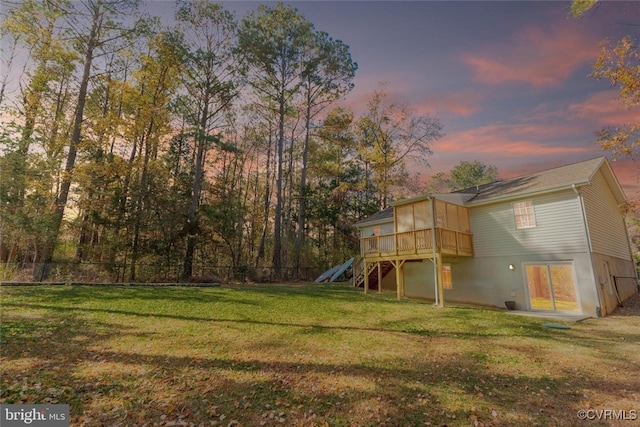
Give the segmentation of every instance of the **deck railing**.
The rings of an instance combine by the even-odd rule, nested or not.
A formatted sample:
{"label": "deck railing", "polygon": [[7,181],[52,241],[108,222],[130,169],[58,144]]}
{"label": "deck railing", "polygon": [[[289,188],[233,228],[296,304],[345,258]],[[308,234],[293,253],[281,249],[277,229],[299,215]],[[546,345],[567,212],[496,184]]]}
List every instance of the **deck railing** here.
{"label": "deck railing", "polygon": [[[396,233],[361,238],[362,254],[366,257],[407,256],[412,255],[428,255],[433,253],[433,233],[434,229],[422,229]],[[443,254],[469,256],[473,256],[472,234],[444,228],[435,228],[435,234],[436,252]]]}

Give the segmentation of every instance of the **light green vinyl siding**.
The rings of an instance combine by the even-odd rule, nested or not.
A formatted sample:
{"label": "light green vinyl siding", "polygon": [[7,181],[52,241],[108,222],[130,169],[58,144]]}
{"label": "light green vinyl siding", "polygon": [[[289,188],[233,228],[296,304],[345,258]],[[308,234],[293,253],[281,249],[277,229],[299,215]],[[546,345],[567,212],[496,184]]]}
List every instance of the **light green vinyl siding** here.
{"label": "light green vinyl siding", "polygon": [[[581,252],[588,252],[588,245],[582,215],[581,204],[576,194],[570,190],[555,193],[471,208],[471,227],[473,234],[475,257],[502,256],[536,254],[563,254]],[[536,226],[532,228],[516,229],[513,207],[514,202],[530,200],[533,204]]]}
{"label": "light green vinyl siding", "polygon": [[366,226],[361,229],[361,238],[370,237],[374,235],[376,231],[379,231],[379,235],[390,234],[394,234],[394,226],[393,219],[389,219],[389,222],[374,224],[376,225],[370,225]]}
{"label": "light green vinyl siding", "polygon": [[630,260],[628,240],[622,214],[602,172],[598,171],[592,180],[592,185],[581,187],[580,191],[584,198],[585,212],[590,233],[593,252],[626,260]]}

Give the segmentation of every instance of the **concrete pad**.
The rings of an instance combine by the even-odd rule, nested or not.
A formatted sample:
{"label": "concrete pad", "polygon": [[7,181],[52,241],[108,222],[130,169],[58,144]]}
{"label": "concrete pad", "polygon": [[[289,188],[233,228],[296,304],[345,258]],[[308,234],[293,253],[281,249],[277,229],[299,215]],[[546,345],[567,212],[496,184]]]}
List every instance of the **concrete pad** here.
{"label": "concrete pad", "polygon": [[572,322],[578,322],[589,318],[591,317],[579,314],[567,313],[546,312],[532,311],[514,310],[512,311],[507,311],[508,314],[531,317],[548,319],[557,321]]}

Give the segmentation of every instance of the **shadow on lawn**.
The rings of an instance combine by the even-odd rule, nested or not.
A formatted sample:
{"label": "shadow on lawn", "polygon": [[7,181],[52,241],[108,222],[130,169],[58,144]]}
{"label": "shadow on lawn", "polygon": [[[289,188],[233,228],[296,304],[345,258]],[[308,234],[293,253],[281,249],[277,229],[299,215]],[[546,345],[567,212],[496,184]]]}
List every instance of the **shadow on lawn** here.
{"label": "shadow on lawn", "polygon": [[[145,423],[198,423],[215,421],[225,426],[235,419],[242,425],[391,425],[399,426],[425,424],[472,425],[474,420],[486,424],[506,426],[539,423],[543,425],[580,425],[575,412],[584,407],[582,385],[573,372],[562,372],[556,379],[523,375],[519,372],[494,373],[490,360],[469,352],[461,352],[431,360],[418,357],[410,363],[381,367],[370,366],[366,360],[345,364],[237,358],[232,355],[221,357],[211,350],[204,356],[178,356],[170,354],[143,354],[132,351],[117,351],[105,345],[108,340],[125,336],[144,337],[133,329],[107,323],[86,321],[70,310],[61,310],[37,317],[4,316],[2,324],[2,402],[71,403],[72,425],[141,425]],[[617,378],[606,381],[591,381],[589,388],[610,390],[621,399],[625,397],[623,390],[633,390],[635,386],[630,378]]]}
{"label": "shadow on lawn", "polygon": [[[4,312],[0,324],[0,357],[3,361],[0,376],[2,383],[0,401],[8,403],[68,403],[75,407],[81,406],[83,402],[81,392],[84,382],[80,382],[74,373],[84,361],[91,360],[88,354],[87,348],[110,339],[128,334],[141,338],[148,337],[149,334],[132,332],[131,328],[94,321],[90,322],[80,317],[53,313],[42,314],[38,316],[31,314],[24,316],[17,310],[15,315]],[[95,384],[98,394],[119,387],[98,382]],[[19,362],[15,368],[10,362]]]}
{"label": "shadow on lawn", "polygon": [[[309,323],[158,313],[155,304],[170,300],[194,302],[189,289],[125,289],[98,290],[97,302],[130,298],[151,303],[148,313],[125,309],[72,306],[88,301],[86,291],[80,296],[71,289],[64,297],[56,291],[46,295],[24,294],[43,303],[27,303],[19,300],[3,303],[1,364],[2,402],[71,403],[72,424],[105,425],[136,425],[167,422],[207,423],[213,420],[224,426],[237,419],[242,425],[349,425],[421,425],[428,422],[434,425],[472,425],[474,421],[494,425],[580,425],[575,412],[586,407],[585,393],[602,390],[622,401],[638,388],[638,379],[632,375],[611,376],[604,380],[589,379],[584,372],[549,364],[553,353],[537,346],[541,339],[563,344],[570,353],[573,346],[584,347],[608,358],[617,358],[616,368],[631,373],[636,366],[626,353],[618,354],[608,328],[580,329],[557,331],[540,327],[539,320],[523,319],[501,313],[465,308],[438,309],[438,325],[417,317],[373,327],[353,325],[322,325],[312,318]],[[421,353],[404,363],[392,360],[389,367],[373,365],[366,360],[354,360],[350,363],[296,362],[294,354],[287,360],[272,359],[267,340],[263,358],[253,359],[209,347],[188,356],[174,354],[177,350],[167,349],[166,354],[144,354],[130,349],[118,350],[108,342],[129,337],[143,341],[157,338],[152,334],[140,334],[135,327],[84,319],[89,313],[212,323],[222,327],[243,324],[270,327],[297,328],[300,334],[332,333],[337,331],[380,332],[439,338],[418,341],[428,355],[433,345],[453,345],[471,341],[477,344],[477,351],[457,351],[455,347],[428,361]],[[500,341],[504,353],[525,362],[535,363],[539,370],[548,369],[553,375],[524,374],[514,363],[503,363],[489,347]],[[237,299],[254,306],[254,302],[217,289],[205,289],[202,301],[236,303]],[[284,288],[249,289],[276,297],[293,292]],[[638,339],[638,333],[616,334],[615,339]],[[353,293],[347,291],[336,299],[353,301]],[[506,337],[520,337],[518,341],[499,340]],[[52,305],[63,298],[66,306]],[[593,332],[598,340],[585,339]]]}
{"label": "shadow on lawn", "polygon": [[222,301],[243,304],[251,304],[250,300],[232,299],[223,291],[218,288],[203,288],[173,287],[169,286],[157,287],[113,285],[102,285],[98,286],[86,285],[59,285],[57,286],[31,287],[11,286],[3,286],[4,290],[10,289],[10,297],[22,297],[45,302],[63,302],[75,304],[83,303],[88,300],[105,302],[114,301],[147,301],[192,302],[213,303]]}
{"label": "shadow on lawn", "polygon": [[[323,331],[341,330],[346,331],[367,331],[397,333],[403,333],[427,337],[470,338],[487,337],[520,336],[551,339],[557,338],[558,334],[535,323],[526,323],[511,316],[500,314],[500,321],[502,326],[498,330],[479,315],[473,315],[465,321],[462,316],[452,313],[458,323],[456,328],[446,328],[440,324],[437,328],[429,329],[428,325],[419,325],[420,318],[414,318],[413,322],[416,326],[404,326],[400,325],[411,321],[404,320],[400,322],[387,322],[378,327],[350,325],[324,325],[311,322],[307,323],[283,322],[237,318],[226,318],[210,316],[204,317],[154,312],[145,312],[107,308],[71,307],[31,303],[4,303],[4,307],[25,308],[44,310],[60,313],[94,313],[113,314],[136,317],[227,324],[244,324],[249,325],[302,328],[305,333],[309,333],[310,328],[316,333]],[[458,309],[443,309],[447,310],[460,310]]]}
{"label": "shadow on lawn", "polygon": [[183,302],[188,303],[230,303],[244,305],[260,305],[264,297],[298,299],[305,301],[321,298],[325,301],[356,302],[367,298],[355,288],[342,284],[293,284],[269,285],[235,285],[219,287],[144,286],[106,285],[97,286],[89,285],[63,285],[38,287],[6,286],[0,287],[0,292],[7,291],[7,295],[12,298],[27,298],[32,301],[60,303],[61,301],[75,305],[89,301],[108,302],[135,301],[161,303]]}

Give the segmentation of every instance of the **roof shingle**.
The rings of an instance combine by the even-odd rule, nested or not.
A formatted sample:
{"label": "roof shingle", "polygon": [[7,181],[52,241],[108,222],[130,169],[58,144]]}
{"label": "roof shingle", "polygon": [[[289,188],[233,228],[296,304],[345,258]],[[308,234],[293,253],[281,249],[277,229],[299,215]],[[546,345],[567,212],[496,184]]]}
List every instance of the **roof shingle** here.
{"label": "roof shingle", "polygon": [[476,194],[471,199],[467,200],[465,204],[469,205],[538,193],[569,187],[573,185],[581,185],[588,184],[592,176],[600,167],[604,161],[604,157],[599,157],[594,159],[541,171],[526,175],[499,181],[458,191],[454,193]]}
{"label": "roof shingle", "polygon": [[[569,188],[574,185],[579,186],[589,184],[593,176],[607,161],[605,157],[599,157],[593,159],[541,171],[526,175],[498,181],[445,194],[432,194],[431,197],[460,205],[470,206],[497,201]],[[393,207],[389,207],[357,223],[356,226],[385,220],[393,218]],[[617,186],[618,200],[624,200],[625,196],[611,171],[608,179],[613,188]],[[402,200],[395,203],[402,204]]]}

